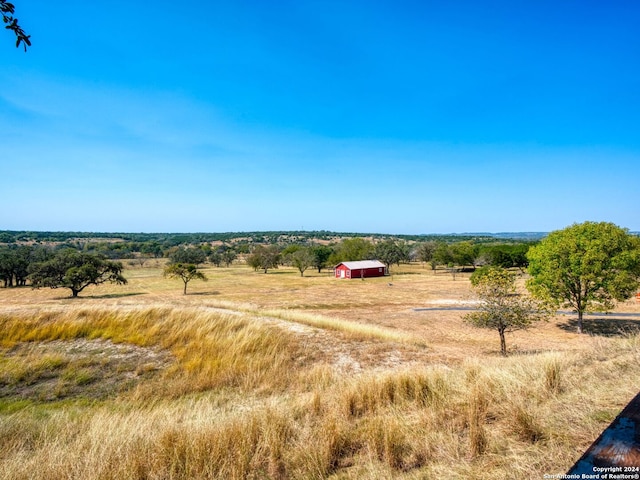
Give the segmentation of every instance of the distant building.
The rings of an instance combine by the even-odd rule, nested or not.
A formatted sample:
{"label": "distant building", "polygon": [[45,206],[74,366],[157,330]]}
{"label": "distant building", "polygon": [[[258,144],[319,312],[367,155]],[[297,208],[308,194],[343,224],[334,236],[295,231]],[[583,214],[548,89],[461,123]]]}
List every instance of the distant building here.
{"label": "distant building", "polygon": [[388,275],[388,270],[385,264],[377,260],[366,260],[362,261],[356,261],[342,262],[334,267],[335,277],[338,278],[361,278],[378,277]]}

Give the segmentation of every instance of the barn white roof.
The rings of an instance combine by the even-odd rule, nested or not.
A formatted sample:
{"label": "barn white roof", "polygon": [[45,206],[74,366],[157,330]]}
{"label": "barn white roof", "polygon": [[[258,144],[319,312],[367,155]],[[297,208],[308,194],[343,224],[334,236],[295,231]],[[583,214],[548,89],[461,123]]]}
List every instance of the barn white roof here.
{"label": "barn white roof", "polygon": [[385,264],[377,260],[366,260],[362,261],[354,261],[342,262],[337,266],[344,265],[351,270],[356,269],[369,268],[373,268],[386,267]]}

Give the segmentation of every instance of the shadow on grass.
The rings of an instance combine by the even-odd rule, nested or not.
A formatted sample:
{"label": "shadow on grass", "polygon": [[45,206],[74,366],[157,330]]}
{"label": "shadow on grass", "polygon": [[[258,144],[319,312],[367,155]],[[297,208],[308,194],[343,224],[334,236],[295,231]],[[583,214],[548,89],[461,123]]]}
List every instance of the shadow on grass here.
{"label": "shadow on grass", "polygon": [[[588,334],[610,337],[623,336],[640,332],[640,320],[633,320],[625,318],[617,318],[615,316],[603,318],[591,318],[583,319],[583,331]],[[577,329],[578,322],[577,318],[571,318],[558,326],[563,330],[575,333]]]}
{"label": "shadow on grass", "polygon": [[83,296],[81,292],[77,297],[72,297],[71,295],[59,297],[54,298],[57,300],[72,300],[79,299],[77,300],[86,299],[100,299],[121,298],[142,295],[147,294],[144,292],[131,292],[129,293],[110,294],[98,295],[84,295]]}
{"label": "shadow on grass", "polygon": [[218,291],[214,291],[212,292],[187,292],[186,296],[209,296],[218,295],[221,293]]}

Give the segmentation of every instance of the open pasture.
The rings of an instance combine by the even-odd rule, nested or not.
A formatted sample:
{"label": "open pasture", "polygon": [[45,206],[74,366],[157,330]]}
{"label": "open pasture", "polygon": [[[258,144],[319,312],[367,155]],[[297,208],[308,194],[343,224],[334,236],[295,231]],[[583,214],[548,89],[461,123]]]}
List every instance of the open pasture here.
{"label": "open pasture", "polygon": [[[546,473],[563,473],[637,391],[640,368],[640,340],[631,330],[640,319],[602,315],[585,326],[598,327],[595,335],[576,335],[571,328],[571,318],[561,315],[528,331],[508,335],[509,358],[500,358],[497,333],[469,327],[462,322],[463,310],[415,310],[474,305],[467,274],[434,273],[421,265],[394,266],[390,277],[361,280],[336,280],[328,274],[282,268],[263,274],[242,266],[203,269],[210,281],[192,281],[183,296],[181,282],[161,277],[161,264],[126,268],[127,285],[87,288],[78,299],[69,299],[67,290],[0,289],[0,478],[302,478],[541,478]],[[619,312],[640,313],[640,305],[633,300],[618,307]]]}

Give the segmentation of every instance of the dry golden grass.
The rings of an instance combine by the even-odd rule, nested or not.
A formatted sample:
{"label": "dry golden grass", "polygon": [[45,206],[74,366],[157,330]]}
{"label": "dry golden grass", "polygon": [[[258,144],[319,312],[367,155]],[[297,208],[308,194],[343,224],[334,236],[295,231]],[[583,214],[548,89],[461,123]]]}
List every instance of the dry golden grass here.
{"label": "dry golden grass", "polygon": [[[513,354],[505,359],[499,357],[497,333],[471,329],[460,321],[464,311],[413,311],[444,300],[465,301],[471,299],[468,280],[409,265],[387,279],[339,281],[322,274],[301,278],[295,270],[283,269],[264,275],[242,267],[208,269],[209,283],[191,282],[188,296],[181,295],[181,284],[162,278],[160,268],[128,269],[128,286],[91,289],[74,301],[61,290],[0,289],[0,402],[0,479],[246,478],[303,479],[407,478],[526,479],[564,472],[635,393],[640,369],[640,337],[609,330],[610,335],[579,336],[567,329],[564,317],[506,339]],[[96,350],[85,350],[92,360],[55,349],[81,341],[167,355],[148,373],[105,398],[91,395],[96,382],[86,378],[88,368],[96,363]],[[52,400],[17,395],[49,380],[48,373],[86,390]],[[88,373],[108,377],[108,369],[118,369],[116,360]],[[640,312],[633,302],[627,302],[620,311]]]}
{"label": "dry golden grass", "polygon": [[[177,360],[147,395],[157,395],[164,391],[173,396],[225,386],[239,386],[249,389],[270,388],[287,383],[297,352],[296,343],[291,334],[280,331],[276,334],[272,332],[273,328],[244,318],[188,308],[176,309],[166,307],[132,309],[70,308],[64,311],[49,311],[29,316],[13,315],[0,315],[0,345],[9,348],[20,342],[40,342],[81,339],[100,339],[146,347],[153,346],[170,352]],[[171,382],[167,382],[165,377],[171,378]]]}

